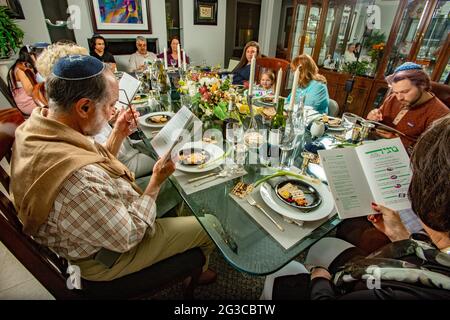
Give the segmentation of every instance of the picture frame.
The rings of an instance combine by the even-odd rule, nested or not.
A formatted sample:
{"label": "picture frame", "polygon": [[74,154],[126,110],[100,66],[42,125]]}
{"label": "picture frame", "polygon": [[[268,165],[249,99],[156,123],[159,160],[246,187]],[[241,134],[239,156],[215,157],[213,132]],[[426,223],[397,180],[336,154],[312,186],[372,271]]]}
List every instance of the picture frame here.
{"label": "picture frame", "polygon": [[21,4],[20,4],[19,0],[0,0],[0,6],[4,6],[8,7],[11,13],[11,18],[16,19],[25,19]]}
{"label": "picture frame", "polygon": [[217,21],[218,1],[216,0],[194,0],[194,25],[217,25]]}
{"label": "picture frame", "polygon": [[103,34],[152,34],[150,8],[150,0],[118,0],[113,2],[105,0],[88,0],[91,15],[92,25],[94,33]]}

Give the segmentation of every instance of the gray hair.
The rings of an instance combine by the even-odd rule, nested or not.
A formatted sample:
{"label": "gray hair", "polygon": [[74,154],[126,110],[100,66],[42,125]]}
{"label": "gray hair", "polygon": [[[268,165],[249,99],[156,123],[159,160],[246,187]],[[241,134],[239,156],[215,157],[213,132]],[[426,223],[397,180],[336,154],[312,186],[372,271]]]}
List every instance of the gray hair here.
{"label": "gray hair", "polygon": [[94,77],[80,81],[68,80],[61,79],[52,74],[47,78],[45,87],[49,102],[49,108],[66,113],[70,111],[75,103],[82,98],[86,98],[98,103],[107,98],[107,83],[105,75],[105,71]]}
{"label": "gray hair", "polygon": [[137,36],[136,38],[136,42],[140,41],[147,42],[146,38],[142,36]]}

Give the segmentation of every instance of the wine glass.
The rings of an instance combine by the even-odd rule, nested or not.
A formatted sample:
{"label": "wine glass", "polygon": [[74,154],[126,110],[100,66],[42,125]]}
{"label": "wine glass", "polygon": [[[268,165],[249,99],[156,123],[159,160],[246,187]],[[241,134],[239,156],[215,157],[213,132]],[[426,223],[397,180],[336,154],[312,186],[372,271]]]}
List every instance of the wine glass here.
{"label": "wine glass", "polygon": [[293,164],[295,147],[296,147],[296,136],[294,128],[285,127],[285,129],[280,131],[281,137],[280,141],[281,159],[279,168],[282,169],[289,170]]}
{"label": "wine glass", "polygon": [[[230,122],[226,124],[226,140],[231,146],[229,161],[231,171],[236,172],[242,169],[245,161],[245,148],[241,147],[246,145],[242,143],[244,139],[244,131],[242,125],[236,122]],[[244,161],[241,160],[244,158]]]}
{"label": "wine glass", "polygon": [[171,59],[170,63],[173,69],[177,69],[176,68],[177,61],[175,59]]}

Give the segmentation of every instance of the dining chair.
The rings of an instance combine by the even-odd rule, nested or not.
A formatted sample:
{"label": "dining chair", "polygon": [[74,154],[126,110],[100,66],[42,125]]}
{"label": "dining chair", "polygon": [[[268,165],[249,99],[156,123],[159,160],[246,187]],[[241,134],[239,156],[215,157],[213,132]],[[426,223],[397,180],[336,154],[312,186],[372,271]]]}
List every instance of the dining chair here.
{"label": "dining chair", "polygon": [[[188,286],[183,286],[183,295],[185,299],[193,299],[193,293],[205,262],[205,258],[200,248],[195,248],[171,257],[142,270],[111,281],[98,282],[81,279],[82,290],[73,289],[68,278],[69,264],[67,260],[59,256],[48,248],[39,244],[31,237],[22,232],[22,224],[18,218],[16,210],[8,194],[0,191],[0,240],[26,269],[57,299],[136,299],[148,297],[170,286],[180,282],[189,277],[192,279]],[[18,109],[11,108],[0,110],[0,162],[5,158],[9,160],[7,156],[11,151],[14,140],[15,129],[25,120]],[[0,181],[6,190],[9,190],[9,185],[11,178],[4,168],[0,165]]]}
{"label": "dining chair", "polygon": [[448,85],[432,81],[431,82],[431,90],[435,95],[437,97],[448,107],[450,108],[450,86]]}
{"label": "dining chair", "polygon": [[334,117],[338,116],[339,112],[339,107],[338,103],[334,100],[333,99],[329,99],[328,111],[328,115]]}
{"label": "dining chair", "polygon": [[278,71],[281,67],[283,74],[281,85],[281,90],[284,90],[287,78],[290,62],[286,60],[272,57],[263,57],[256,59],[256,68],[255,81],[259,82],[260,74],[266,70],[270,70],[277,76]]}

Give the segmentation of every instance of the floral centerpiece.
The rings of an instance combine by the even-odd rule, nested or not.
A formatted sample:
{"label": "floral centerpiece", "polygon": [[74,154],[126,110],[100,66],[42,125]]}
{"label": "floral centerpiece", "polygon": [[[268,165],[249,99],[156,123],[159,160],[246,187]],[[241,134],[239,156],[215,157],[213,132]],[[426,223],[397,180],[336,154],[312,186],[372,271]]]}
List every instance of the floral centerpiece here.
{"label": "floral centerpiece", "polygon": [[228,105],[231,100],[236,97],[234,92],[231,88],[231,84],[229,79],[221,80],[216,73],[191,73],[187,75],[186,79],[179,82],[180,86],[179,90],[181,94],[189,94],[192,98],[193,111],[200,120],[204,123],[207,128],[212,127],[221,128],[222,124],[225,119],[233,118],[240,122],[241,120],[238,112],[228,112]]}

